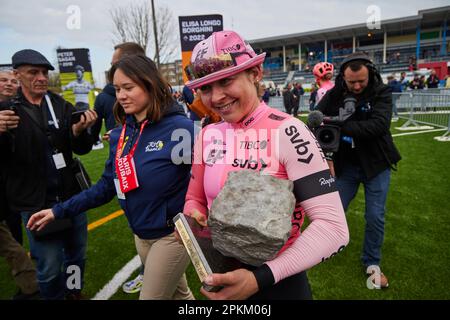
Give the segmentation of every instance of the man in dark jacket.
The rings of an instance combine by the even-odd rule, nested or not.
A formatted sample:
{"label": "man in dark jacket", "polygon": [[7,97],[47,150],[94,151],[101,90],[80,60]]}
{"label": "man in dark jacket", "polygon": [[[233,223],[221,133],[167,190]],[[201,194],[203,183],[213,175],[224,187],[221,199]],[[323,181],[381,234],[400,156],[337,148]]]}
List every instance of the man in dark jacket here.
{"label": "man in dark jacket", "polygon": [[[31,214],[65,200],[81,191],[75,176],[72,153],[85,154],[92,149],[92,140],[85,130],[94,124],[97,118],[95,111],[85,111],[77,123],[72,123],[73,106],[57,95],[48,91],[48,70],[55,70],[45,57],[37,51],[27,49],[16,52],[12,58],[13,67],[21,85],[16,98],[0,106],[0,110],[8,109],[2,113],[7,116],[0,125],[0,147],[2,151],[2,174],[5,184],[7,200],[11,211],[20,215],[26,225]],[[63,299],[66,294],[79,295],[82,284],[87,236],[87,223],[85,215],[80,215],[69,220],[61,233],[52,233],[45,238],[41,238],[27,230],[32,257],[37,259],[38,282],[43,299]],[[66,279],[74,272],[69,270],[76,270],[77,281],[71,287]]]}
{"label": "man in dark jacket", "polygon": [[432,88],[438,88],[440,80],[438,76],[436,74],[436,70],[432,68],[431,73],[427,80],[427,86],[429,89]]}
{"label": "man in dark jacket", "polygon": [[[18,80],[14,74],[13,70],[8,68],[9,69],[0,69],[0,102],[4,102],[9,100],[15,96],[20,85]],[[19,215],[13,214],[9,212],[5,197],[0,202],[0,206],[2,206],[6,213],[5,219],[9,229],[15,240],[21,245],[23,245],[23,240],[22,221]],[[1,173],[0,175],[0,189],[5,186],[1,179]],[[1,193],[5,190],[0,190],[0,197],[2,197]],[[0,113],[0,120],[2,116]]]}
{"label": "man in dark jacket", "polygon": [[294,95],[292,91],[292,85],[289,83],[283,90],[283,101],[285,109],[287,114],[291,114],[294,107],[295,101]]}
{"label": "man in dark jacket", "polygon": [[342,125],[341,130],[343,137],[340,143],[339,149],[333,156],[334,166],[337,179],[337,185],[345,211],[356,194],[360,183],[364,184],[366,206],[365,211],[366,227],[362,258],[362,262],[369,278],[366,283],[369,288],[383,288],[388,286],[387,277],[380,271],[381,251],[384,235],[384,222],[385,206],[389,187],[391,170],[401,158],[393,142],[390,130],[390,125],[392,114],[392,94],[388,86],[384,85],[380,76],[375,67],[366,55],[359,53],[355,53],[346,58],[343,62],[335,86],[319,103],[318,109],[328,116],[337,116],[345,98],[349,96],[355,97],[357,101],[354,114]]}
{"label": "man in dark jacket", "polygon": [[301,96],[304,95],[304,90],[301,84],[299,83],[295,83],[293,87],[292,92],[294,97],[293,106],[293,116],[296,117],[298,116],[298,111],[299,109]]}
{"label": "man in dark jacket", "polygon": [[390,74],[387,78],[388,82],[388,85],[391,90],[392,94],[393,93],[392,97],[393,115],[392,121],[398,121],[398,119],[397,102],[399,98],[402,91],[402,86],[400,82],[396,80],[395,76]]}
{"label": "man in dark jacket", "polygon": [[[108,141],[110,131],[116,127],[116,122],[114,118],[113,109],[115,102],[116,102],[115,89],[112,84],[108,83],[103,89],[101,93],[97,96],[94,105],[94,110],[97,112],[98,118],[95,125],[93,126],[92,133],[93,137],[98,137],[100,133],[103,123],[103,119],[105,124],[105,133],[102,139]],[[102,142],[100,140],[96,143],[100,144]]]}
{"label": "man in dark jacket", "polygon": [[[2,169],[5,165],[6,159],[0,158],[0,256],[5,258],[6,262],[10,268],[16,284],[19,288],[19,292],[12,299],[38,299],[39,295],[36,277],[36,269],[22,246],[13,236],[9,227],[4,220],[11,215],[7,205],[5,184],[2,175]],[[16,129],[19,120],[12,110],[0,110],[0,139],[2,134],[6,134],[10,130]],[[20,216],[11,214],[19,217],[19,222],[20,232],[22,232],[22,226]]]}

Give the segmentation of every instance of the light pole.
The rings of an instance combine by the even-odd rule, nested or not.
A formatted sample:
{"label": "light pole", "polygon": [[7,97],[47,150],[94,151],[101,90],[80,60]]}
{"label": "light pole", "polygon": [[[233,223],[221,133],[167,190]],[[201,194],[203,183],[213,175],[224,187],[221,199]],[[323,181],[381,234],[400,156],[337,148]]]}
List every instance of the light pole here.
{"label": "light pole", "polygon": [[153,27],[154,33],[155,44],[156,52],[156,60],[157,66],[159,69],[160,63],[159,47],[158,40],[158,34],[157,27],[155,10],[154,5],[154,0],[151,0],[152,12]]}

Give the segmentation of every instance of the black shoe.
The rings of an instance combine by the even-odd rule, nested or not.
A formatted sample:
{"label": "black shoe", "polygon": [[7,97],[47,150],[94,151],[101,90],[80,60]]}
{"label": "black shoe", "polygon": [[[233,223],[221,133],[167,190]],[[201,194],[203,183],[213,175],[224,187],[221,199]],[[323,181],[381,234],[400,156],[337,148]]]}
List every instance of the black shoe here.
{"label": "black shoe", "polygon": [[13,296],[12,299],[13,300],[41,300],[40,292],[39,290],[31,294],[25,294],[20,291]]}

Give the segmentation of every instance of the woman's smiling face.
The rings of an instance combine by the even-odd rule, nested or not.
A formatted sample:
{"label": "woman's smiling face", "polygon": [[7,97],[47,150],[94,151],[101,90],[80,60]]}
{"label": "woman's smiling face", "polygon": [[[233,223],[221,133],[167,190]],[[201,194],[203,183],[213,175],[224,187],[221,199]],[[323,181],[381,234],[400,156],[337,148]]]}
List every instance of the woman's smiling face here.
{"label": "woman's smiling face", "polygon": [[200,87],[201,93],[201,98],[203,103],[217,113],[227,122],[234,123],[238,123],[255,110],[260,103],[255,85],[262,76],[262,72],[261,68],[252,68],[232,76],[218,80],[212,83]]}

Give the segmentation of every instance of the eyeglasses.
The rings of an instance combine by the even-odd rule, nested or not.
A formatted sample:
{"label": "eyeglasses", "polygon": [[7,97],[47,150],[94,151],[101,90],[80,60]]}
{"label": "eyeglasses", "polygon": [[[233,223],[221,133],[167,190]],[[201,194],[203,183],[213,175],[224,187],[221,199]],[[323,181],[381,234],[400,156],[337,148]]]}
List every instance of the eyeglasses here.
{"label": "eyeglasses", "polygon": [[189,65],[185,67],[185,71],[187,78],[191,81],[202,78],[210,74],[238,65],[236,58],[241,55],[246,54],[251,58],[253,58],[251,54],[245,51],[243,52],[236,52],[219,55],[215,56],[205,59],[200,59]]}

